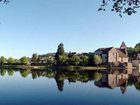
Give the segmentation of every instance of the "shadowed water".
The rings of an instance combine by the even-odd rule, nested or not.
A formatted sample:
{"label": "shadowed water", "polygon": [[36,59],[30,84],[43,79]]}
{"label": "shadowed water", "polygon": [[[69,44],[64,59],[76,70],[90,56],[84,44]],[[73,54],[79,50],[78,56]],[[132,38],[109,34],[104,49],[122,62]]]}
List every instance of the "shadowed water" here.
{"label": "shadowed water", "polygon": [[139,105],[140,103],[140,82],[139,73],[136,69],[132,74],[129,75],[124,72],[119,73],[121,72],[116,71],[110,72],[105,71],[103,72],[82,71],[78,72],[79,71],[71,72],[61,71],[33,70],[17,70],[5,69],[1,69],[0,72],[1,76],[0,77],[0,104],[3,105]]}

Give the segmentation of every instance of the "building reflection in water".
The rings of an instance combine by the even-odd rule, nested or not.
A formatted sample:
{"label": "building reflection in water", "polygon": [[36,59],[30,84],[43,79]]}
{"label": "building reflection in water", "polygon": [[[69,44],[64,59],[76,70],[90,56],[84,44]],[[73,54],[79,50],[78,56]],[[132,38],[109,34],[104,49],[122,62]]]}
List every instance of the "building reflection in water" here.
{"label": "building reflection in water", "polygon": [[125,93],[127,85],[128,79],[128,74],[121,73],[119,74],[114,73],[110,73],[108,74],[104,75],[106,74],[104,74],[102,79],[99,81],[95,82],[95,85],[99,87],[104,87],[108,88],[113,89],[116,87],[120,87],[120,89],[123,95]]}

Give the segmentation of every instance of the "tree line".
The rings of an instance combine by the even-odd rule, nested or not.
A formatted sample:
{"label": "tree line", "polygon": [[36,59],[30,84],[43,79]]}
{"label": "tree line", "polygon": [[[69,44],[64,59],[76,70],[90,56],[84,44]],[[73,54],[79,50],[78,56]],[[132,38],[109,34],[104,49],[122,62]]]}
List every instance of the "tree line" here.
{"label": "tree line", "polygon": [[133,47],[128,47],[128,56],[132,59],[136,59],[138,55],[139,53],[140,55],[140,43],[138,43]]}
{"label": "tree line", "polygon": [[7,58],[3,56],[1,56],[0,59],[0,64],[2,65],[7,64],[11,65],[9,64],[21,64],[25,65],[29,64],[30,60],[30,58],[25,56],[24,56],[19,59],[15,59],[12,57]]}
{"label": "tree line", "polygon": [[[97,66],[102,64],[102,57],[98,55],[94,55],[94,53],[83,53],[69,52],[65,52],[64,45],[65,44],[61,43],[58,46],[58,48],[56,52],[57,53],[49,53],[42,55],[38,55],[37,53],[33,53],[31,58],[24,56],[18,59],[15,59],[11,57],[7,58],[3,56],[0,57],[0,64],[2,65],[6,64],[10,65],[15,64],[20,65],[18,64],[25,65],[40,65],[44,64],[45,65],[50,64],[56,66],[72,66],[70,65],[77,66],[93,66],[97,65]],[[140,43],[138,43],[133,47],[128,47],[128,54],[129,58],[136,58],[136,55],[139,54],[140,54]]]}
{"label": "tree line", "polygon": [[78,54],[74,52],[65,53],[64,47],[63,43],[60,43],[58,47],[57,51],[55,55],[55,61],[56,65],[61,66],[70,66],[68,65],[81,66],[98,65],[102,63],[102,59],[101,56],[92,54],[85,53],[84,55],[84,53],[80,54]]}

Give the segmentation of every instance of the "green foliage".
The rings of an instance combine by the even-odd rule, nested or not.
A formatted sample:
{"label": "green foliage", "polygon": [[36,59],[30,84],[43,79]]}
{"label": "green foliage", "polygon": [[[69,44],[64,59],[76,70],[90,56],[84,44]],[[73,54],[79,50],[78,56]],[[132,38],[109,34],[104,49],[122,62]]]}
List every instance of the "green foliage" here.
{"label": "green foliage", "polygon": [[29,58],[24,56],[25,57],[20,58],[20,62],[25,65],[27,65],[29,62]]}
{"label": "green foliage", "polygon": [[37,53],[34,53],[32,56],[31,60],[34,62],[37,62],[38,57]]}
{"label": "green foliage", "polygon": [[10,57],[7,59],[7,62],[11,64],[15,62],[14,58]]}
{"label": "green foliage", "polygon": [[21,70],[20,72],[21,76],[25,78],[26,77],[29,75],[30,71],[28,70]]}
{"label": "green foliage", "polygon": [[134,48],[132,47],[128,47],[127,51],[128,49],[128,56],[131,58],[133,58],[137,56],[138,55],[136,54],[140,52],[140,43],[137,43]]}
{"label": "green foliage", "polygon": [[48,53],[45,58],[46,63],[54,63],[55,61],[54,60],[55,58],[53,53]]}
{"label": "green foliage", "polygon": [[[131,15],[137,12],[136,9],[140,7],[140,1],[138,0],[102,0],[102,2],[101,6],[98,11],[100,11],[100,10],[104,11],[107,9],[104,7],[108,6],[111,7],[111,11],[113,11],[120,14],[118,15],[121,17],[122,17],[122,13],[129,15]],[[111,6],[109,6],[110,3]]]}
{"label": "green foliage", "polygon": [[136,82],[135,81],[134,85],[136,89],[140,91],[140,84]]}
{"label": "green foliage", "polygon": [[88,56],[84,55],[81,56],[81,60],[80,64],[84,66],[86,66],[88,64],[89,58]]}
{"label": "green foliage", "polygon": [[7,61],[5,57],[3,56],[1,56],[0,59],[0,63],[2,64],[7,63]]}
{"label": "green foliage", "polygon": [[86,73],[85,73],[81,75],[80,80],[84,82],[85,80],[85,82],[89,80],[89,75]]}
{"label": "green foliage", "polygon": [[32,71],[32,79],[36,79],[38,77],[36,72]]}
{"label": "green foliage", "polygon": [[6,69],[1,69],[0,74],[2,75],[0,76],[5,76],[6,72]]}
{"label": "green foliage", "polygon": [[94,75],[94,79],[95,81],[99,81],[102,77],[102,74],[98,72],[95,72]]}
{"label": "green foliage", "polygon": [[61,42],[58,46],[57,53],[56,54],[60,55],[64,55],[65,51],[64,50],[64,44],[62,43]]}
{"label": "green foliage", "polygon": [[68,59],[69,59],[67,55],[63,54],[65,55],[59,55],[59,56],[58,60],[60,65],[66,65],[68,61]]}
{"label": "green foliage", "polygon": [[96,56],[95,54],[93,59],[95,64],[98,65],[102,63],[102,59],[101,56],[97,55]]}
{"label": "green foliage", "polygon": [[77,66],[80,62],[80,57],[76,55],[73,55],[70,59],[69,57],[69,61],[70,65],[74,65]]}
{"label": "green foliage", "polygon": [[37,62],[40,62],[41,60],[41,55],[38,55]]}
{"label": "green foliage", "polygon": [[12,69],[8,70],[8,74],[9,76],[13,76],[14,72],[14,71],[15,70]]}
{"label": "green foliage", "polygon": [[62,62],[61,60],[63,60],[59,58],[64,58],[65,53],[64,48],[64,47],[63,43],[60,43],[57,50],[55,57],[55,58],[57,65],[61,65],[61,61]]}
{"label": "green foliage", "polygon": [[137,43],[135,46],[135,48],[140,49],[140,43]]}

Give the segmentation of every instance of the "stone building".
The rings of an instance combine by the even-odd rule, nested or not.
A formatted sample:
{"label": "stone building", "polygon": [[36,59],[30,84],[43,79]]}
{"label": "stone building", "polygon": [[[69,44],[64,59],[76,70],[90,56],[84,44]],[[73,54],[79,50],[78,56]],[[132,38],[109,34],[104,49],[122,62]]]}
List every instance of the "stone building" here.
{"label": "stone building", "polygon": [[121,48],[108,47],[110,48],[100,48],[95,51],[95,55],[100,55],[102,58],[103,63],[117,63],[115,62],[122,63],[127,63],[128,62],[128,58],[127,47],[123,41],[120,47]]}

